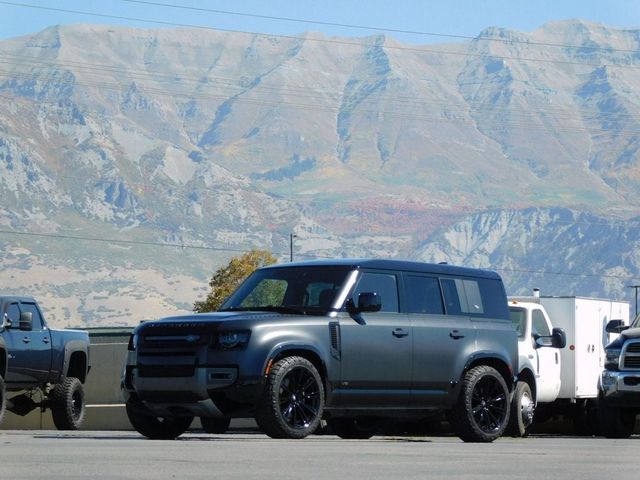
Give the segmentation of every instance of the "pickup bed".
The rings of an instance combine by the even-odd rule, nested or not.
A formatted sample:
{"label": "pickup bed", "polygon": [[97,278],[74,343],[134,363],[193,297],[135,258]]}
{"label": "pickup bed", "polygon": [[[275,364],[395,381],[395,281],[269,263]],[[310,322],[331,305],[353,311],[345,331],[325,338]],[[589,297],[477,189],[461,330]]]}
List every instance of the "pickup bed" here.
{"label": "pickup bed", "polygon": [[50,407],[55,426],[61,430],[74,430],[80,427],[84,418],[84,384],[89,368],[89,340],[87,332],[76,330],[56,330],[48,328],[43,314],[35,299],[30,297],[0,296],[0,314],[2,321],[0,328],[0,373],[4,372],[4,383],[7,392],[19,392],[19,394],[5,399],[7,411],[23,416],[36,408],[46,409]]}

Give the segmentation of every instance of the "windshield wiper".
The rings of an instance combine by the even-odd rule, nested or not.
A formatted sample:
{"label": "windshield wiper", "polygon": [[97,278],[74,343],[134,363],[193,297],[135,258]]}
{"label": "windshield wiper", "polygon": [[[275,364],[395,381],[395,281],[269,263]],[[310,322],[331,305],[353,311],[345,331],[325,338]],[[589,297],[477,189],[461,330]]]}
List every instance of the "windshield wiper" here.
{"label": "windshield wiper", "polygon": [[299,314],[306,315],[310,313],[322,313],[331,310],[323,307],[294,305],[265,305],[263,306],[239,307],[228,307],[224,309],[220,309],[219,311],[262,311],[275,312],[285,314]]}

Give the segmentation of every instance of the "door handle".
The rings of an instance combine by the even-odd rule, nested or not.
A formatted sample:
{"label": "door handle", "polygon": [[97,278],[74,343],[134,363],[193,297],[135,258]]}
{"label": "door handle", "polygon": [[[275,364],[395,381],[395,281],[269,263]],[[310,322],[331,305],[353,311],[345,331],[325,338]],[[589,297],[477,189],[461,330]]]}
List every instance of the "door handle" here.
{"label": "door handle", "polygon": [[50,341],[49,337],[45,337],[42,339],[43,343],[48,344]]}
{"label": "door handle", "polygon": [[461,333],[457,330],[454,330],[448,334],[453,339],[459,339],[464,338],[465,335],[459,334]]}
{"label": "door handle", "polygon": [[21,340],[25,343],[30,343],[31,339],[29,337],[25,337]]}
{"label": "door handle", "polygon": [[409,335],[410,334],[401,328],[395,328],[397,329],[393,330],[392,335],[393,335],[398,338],[405,337]]}

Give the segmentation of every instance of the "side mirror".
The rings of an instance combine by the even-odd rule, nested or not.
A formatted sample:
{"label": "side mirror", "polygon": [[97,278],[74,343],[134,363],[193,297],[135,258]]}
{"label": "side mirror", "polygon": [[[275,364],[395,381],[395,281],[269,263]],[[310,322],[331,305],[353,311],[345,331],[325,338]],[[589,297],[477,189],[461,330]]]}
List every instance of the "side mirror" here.
{"label": "side mirror", "polygon": [[613,319],[615,320],[611,320],[606,324],[605,331],[608,333],[620,333],[625,330],[629,328],[627,325],[625,325],[624,321],[620,319]]}
{"label": "side mirror", "polygon": [[378,293],[374,292],[363,292],[359,294],[357,306],[352,303],[354,302],[348,302],[349,309],[351,313],[370,312],[376,312],[380,310],[382,306],[382,302],[381,298]]}
{"label": "side mirror", "polygon": [[564,348],[566,345],[566,334],[563,328],[553,328],[551,338],[552,348]]}
{"label": "side mirror", "polygon": [[555,348],[564,348],[566,345],[566,335],[565,331],[561,328],[554,328],[552,331],[552,335],[548,336],[539,336],[535,337],[535,342],[536,348],[550,347]]}
{"label": "side mirror", "polygon": [[23,312],[20,314],[19,325],[19,329],[22,331],[31,331],[32,329],[32,312]]}

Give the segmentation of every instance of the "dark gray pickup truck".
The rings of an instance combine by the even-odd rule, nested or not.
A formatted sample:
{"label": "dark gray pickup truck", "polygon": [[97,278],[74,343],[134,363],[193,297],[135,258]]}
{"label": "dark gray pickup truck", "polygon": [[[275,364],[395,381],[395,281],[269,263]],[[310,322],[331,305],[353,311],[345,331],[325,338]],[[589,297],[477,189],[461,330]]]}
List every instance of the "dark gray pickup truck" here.
{"label": "dark gray pickup truck", "polygon": [[74,430],[80,427],[84,418],[84,391],[83,387],[89,368],[89,340],[87,332],[75,330],[53,330],[48,328],[43,315],[36,301],[30,297],[0,296],[0,314],[2,321],[0,325],[0,372],[5,371],[4,380],[7,392],[22,392],[11,398],[6,398],[6,409],[19,415],[25,415],[35,408],[50,408],[55,426],[61,430]]}
{"label": "dark gray pickup truck", "polygon": [[342,438],[367,438],[373,435],[381,419],[417,419],[445,411],[456,432],[464,441],[491,442],[502,434],[509,420],[510,400],[517,364],[517,336],[510,320],[504,288],[500,277],[494,272],[449,266],[386,260],[338,260],[293,263],[262,268],[253,273],[227,300],[218,312],[171,317],[138,325],[131,337],[122,383],[129,419],[137,431],[150,438],[175,438],[189,427],[195,415],[199,416],[205,428],[228,425],[228,418],[254,417],[262,431],[273,438],[302,438],[315,431],[323,418],[330,429]]}

